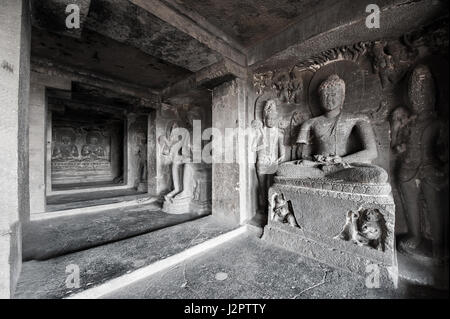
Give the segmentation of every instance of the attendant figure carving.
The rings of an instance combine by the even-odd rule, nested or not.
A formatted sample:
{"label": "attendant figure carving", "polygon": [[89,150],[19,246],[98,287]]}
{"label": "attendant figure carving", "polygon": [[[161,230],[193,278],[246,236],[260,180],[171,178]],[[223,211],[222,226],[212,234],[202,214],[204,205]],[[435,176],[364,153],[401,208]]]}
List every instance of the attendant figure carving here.
{"label": "attendant figure carving", "polygon": [[408,102],[411,114],[405,128],[406,140],[400,141],[393,147],[400,152],[400,166],[398,172],[398,180],[408,228],[408,236],[399,242],[399,248],[412,254],[427,255],[422,244],[425,237],[423,218],[429,221],[433,251],[433,255],[437,260],[443,257],[445,240],[445,224],[443,220],[448,212],[444,212],[442,190],[448,186],[448,132],[445,125],[439,120],[435,111],[435,84],[431,73],[428,67],[423,65],[418,65],[413,71],[408,82]]}

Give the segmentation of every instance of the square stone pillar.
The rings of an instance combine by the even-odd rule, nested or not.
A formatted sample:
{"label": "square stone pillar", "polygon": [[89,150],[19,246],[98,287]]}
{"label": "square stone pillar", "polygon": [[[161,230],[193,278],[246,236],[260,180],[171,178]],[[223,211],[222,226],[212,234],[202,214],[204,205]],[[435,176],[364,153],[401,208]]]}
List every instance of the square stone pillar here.
{"label": "square stone pillar", "polygon": [[27,0],[2,0],[0,14],[0,106],[1,110],[0,125],[0,175],[2,179],[0,186],[0,298],[10,298],[13,294],[21,269],[21,223],[29,218],[28,165],[28,115],[30,42],[31,34],[29,4]]}
{"label": "square stone pillar", "polygon": [[147,160],[148,182],[148,193],[152,196],[158,196],[157,177],[157,142],[156,119],[156,111],[154,111],[149,114],[148,118],[147,139]]}
{"label": "square stone pillar", "polygon": [[29,125],[29,173],[30,205],[30,214],[46,212],[46,149],[47,112],[45,90],[46,90],[44,85],[32,81],[30,90]]}
{"label": "square stone pillar", "polygon": [[217,142],[221,139],[219,146],[213,143],[212,176],[212,215],[231,222],[237,224],[243,224],[247,218],[249,197],[247,184],[248,180],[248,152],[245,135],[237,134],[239,128],[243,133],[246,128],[247,99],[246,98],[246,81],[237,78],[231,81],[226,82],[218,86],[213,89],[212,106],[212,128],[220,133],[220,137],[213,136],[212,140]]}
{"label": "square stone pillar", "polygon": [[29,108],[29,178],[30,204],[30,214],[42,213],[46,211],[46,195],[52,194],[51,183],[51,159],[49,154],[51,154],[52,128],[51,119],[52,115],[47,106],[47,101],[46,92],[47,88],[52,88],[62,90],[71,90],[71,80],[64,78],[46,74],[31,72],[30,85]]}

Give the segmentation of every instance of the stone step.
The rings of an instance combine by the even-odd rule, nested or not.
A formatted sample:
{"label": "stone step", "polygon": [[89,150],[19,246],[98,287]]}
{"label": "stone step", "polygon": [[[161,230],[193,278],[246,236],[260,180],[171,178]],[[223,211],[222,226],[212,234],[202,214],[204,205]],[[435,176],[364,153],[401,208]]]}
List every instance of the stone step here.
{"label": "stone step", "polygon": [[157,197],[151,197],[147,194],[140,194],[136,195],[128,195],[82,201],[76,201],[68,203],[47,205],[47,212],[31,215],[31,220],[35,220],[52,218],[87,213],[93,213],[111,209],[122,208],[145,204],[160,203],[160,199]]}

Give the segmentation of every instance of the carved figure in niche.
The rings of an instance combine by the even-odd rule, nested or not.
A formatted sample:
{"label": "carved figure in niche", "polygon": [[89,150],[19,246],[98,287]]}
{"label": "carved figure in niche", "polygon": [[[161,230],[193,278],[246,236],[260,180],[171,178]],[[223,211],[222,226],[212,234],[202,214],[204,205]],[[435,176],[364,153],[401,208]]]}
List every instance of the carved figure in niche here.
{"label": "carved figure in niche", "polygon": [[402,73],[402,71],[410,66],[412,62],[416,57],[418,53],[417,51],[410,47],[405,46],[404,44],[399,41],[392,41],[387,44],[386,48],[389,55],[392,56],[395,68]]}
{"label": "carved figure in niche", "polygon": [[105,151],[102,145],[100,145],[101,139],[102,141],[100,134],[96,132],[89,132],[86,136],[86,144],[82,147],[81,154],[83,158],[83,160],[90,160],[94,159],[94,160],[98,159],[107,160],[106,156],[105,155]]}
{"label": "carved figure in niche", "polygon": [[137,184],[142,182],[146,182],[147,180],[147,141],[146,134],[143,132],[137,132],[136,135],[136,142],[137,150],[136,148],[137,170]]}
{"label": "carved figure in niche", "polygon": [[349,211],[346,217],[346,222],[340,234],[335,237],[346,241],[351,241],[360,246],[367,246],[384,252],[384,239],[386,235],[386,228],[384,218],[378,209],[361,209],[357,212]]}
{"label": "carved figure in niche", "polygon": [[[443,251],[445,231],[444,230],[445,224],[442,219],[447,212],[443,212],[442,191],[448,184],[448,136],[445,130],[445,125],[439,121],[435,109],[435,87],[432,75],[428,67],[423,65],[418,65],[413,71],[408,82],[408,102],[412,115],[404,128],[406,131],[407,141],[395,146],[401,153],[398,177],[400,192],[405,212],[408,228],[408,236],[399,242],[399,248],[406,252],[422,255],[427,254],[422,245],[425,231],[421,219],[421,212],[429,222],[434,256],[437,260],[443,256]],[[422,211],[423,205],[427,208]]]}
{"label": "carved figure in niche", "polygon": [[290,84],[290,80],[289,76],[285,73],[281,73],[280,75],[276,76],[276,77],[273,82],[273,83],[275,87],[278,92],[278,99],[282,102],[289,102],[290,98],[290,92],[289,94]]}
{"label": "carved figure in niche", "polygon": [[398,107],[392,112],[391,119],[391,147],[395,153],[403,153],[406,149],[406,142],[407,136],[405,136],[405,128],[409,122],[415,119],[416,115],[410,116],[409,112],[406,108],[402,107]]}
{"label": "carved figure in niche", "polygon": [[197,180],[195,180],[192,187],[193,187],[193,192],[192,190],[193,196],[193,200],[198,201],[200,200],[200,192],[201,192],[200,188],[201,186],[199,181]]}
{"label": "carved figure in niche", "polygon": [[303,93],[303,82],[300,76],[296,75],[294,72],[290,72],[289,93],[289,101],[292,102],[299,104],[301,101]]}
{"label": "carved figure in niche", "polygon": [[288,72],[290,73],[284,72],[274,76],[272,82],[273,82],[272,87],[276,89],[278,98],[280,102],[285,103],[300,103],[302,98],[303,92],[303,82],[300,76],[296,75],[294,71]]}
{"label": "carved figure in niche", "polygon": [[294,215],[289,205],[288,200],[287,202],[283,194],[276,194],[274,198],[273,216],[273,220],[283,223],[289,223],[289,225],[293,227],[300,228],[297,223]]}
{"label": "carved figure in niche", "polygon": [[75,144],[76,135],[71,131],[66,130],[57,131],[60,135],[60,141],[54,147],[52,151],[52,160],[68,160],[77,159],[79,156],[78,148]]}
{"label": "carved figure in niche", "polygon": [[390,83],[394,82],[394,66],[393,57],[385,52],[385,47],[386,43],[382,41],[378,41],[373,44],[372,52],[374,57],[373,64],[373,68],[375,73],[379,75],[382,87],[383,89]]}
{"label": "carved figure in niche", "polygon": [[267,215],[264,213],[267,212],[267,191],[270,186],[272,176],[276,171],[279,164],[285,160],[285,149],[283,144],[284,136],[278,127],[279,121],[276,102],[273,100],[268,100],[265,105],[263,112],[263,123],[256,120],[252,123],[254,129],[256,129],[257,133],[255,141],[256,151],[256,171],[259,185],[258,190],[258,207],[260,218]]}
{"label": "carved figure in niche", "polygon": [[191,151],[190,135],[188,130],[179,126],[175,121],[171,126],[169,132],[169,137],[166,141],[166,148],[163,147],[163,151],[166,150],[171,163],[171,169],[173,185],[173,190],[164,196],[165,200],[171,202],[174,197],[179,194],[183,191],[183,182],[182,180],[184,163],[190,162],[192,156]]}
{"label": "carved figure in niche", "polygon": [[[300,178],[322,178],[327,177],[351,182],[370,183],[383,183],[387,181],[388,176],[385,170],[380,167],[371,164],[371,161],[377,157],[377,150],[375,138],[369,119],[365,116],[344,113],[342,109],[345,97],[345,82],[336,75],[330,75],[319,87],[319,94],[322,107],[325,112],[323,115],[310,119],[302,124],[297,140],[300,155],[302,159],[281,164],[278,168],[277,175],[282,176]],[[351,132],[356,132],[361,146],[359,150],[352,153],[347,151]]]}

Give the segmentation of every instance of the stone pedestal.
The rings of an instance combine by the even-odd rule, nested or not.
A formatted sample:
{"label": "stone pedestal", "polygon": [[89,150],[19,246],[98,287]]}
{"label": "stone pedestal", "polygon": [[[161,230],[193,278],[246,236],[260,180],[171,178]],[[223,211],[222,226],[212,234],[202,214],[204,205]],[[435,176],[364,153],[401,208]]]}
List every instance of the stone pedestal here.
{"label": "stone pedestal", "polygon": [[211,213],[211,165],[202,164],[186,163],[183,169],[183,191],[170,200],[166,200],[163,205],[163,211],[169,214],[177,214],[196,213],[199,215],[206,215]]}
{"label": "stone pedestal", "polygon": [[[332,266],[358,274],[370,286],[368,281],[375,280],[374,287],[379,282],[382,286],[397,287],[398,272],[394,241],[395,207],[389,184],[353,184],[324,179],[282,179],[275,177],[275,183],[269,190],[269,209],[268,224],[264,230],[263,239],[281,247],[311,258]],[[359,213],[363,219],[367,212],[376,212],[380,233],[379,243],[371,242],[364,244],[352,239],[351,235],[345,236],[351,228],[348,217],[349,212]],[[276,200],[277,195],[283,195],[285,200],[299,227],[293,227],[287,220],[283,221],[276,214]],[[363,222],[354,223],[361,232],[365,226]]]}

